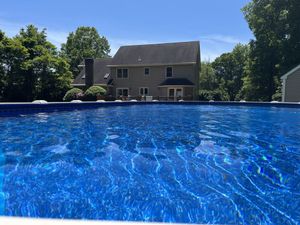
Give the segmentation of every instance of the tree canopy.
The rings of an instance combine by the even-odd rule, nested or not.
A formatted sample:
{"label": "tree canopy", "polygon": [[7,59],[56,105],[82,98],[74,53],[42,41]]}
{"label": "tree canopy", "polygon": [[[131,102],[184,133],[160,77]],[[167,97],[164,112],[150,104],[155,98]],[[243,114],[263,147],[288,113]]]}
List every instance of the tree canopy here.
{"label": "tree canopy", "polygon": [[229,100],[233,101],[236,100],[240,100],[241,96],[240,92],[243,85],[244,70],[248,56],[249,49],[248,45],[238,44],[231,53],[224,53],[213,62],[212,66],[215,72],[216,77],[218,81],[220,89],[224,90],[227,94],[229,96]]}
{"label": "tree canopy", "polygon": [[18,35],[12,38],[8,38],[1,31],[0,38],[0,80],[1,84],[0,91],[0,99],[8,101],[31,101],[35,99],[44,99],[50,101],[61,99],[66,90],[69,88],[73,76],[69,70],[69,66],[66,60],[59,56],[57,49],[54,45],[47,41],[46,34],[46,30],[39,31],[35,26],[29,24],[25,29],[21,29]]}
{"label": "tree canopy", "polygon": [[249,46],[247,45],[238,44],[231,53],[225,53],[215,59],[213,63],[207,62],[201,62],[201,70],[199,83],[200,89],[200,100],[220,100],[225,101],[230,100],[232,101],[241,99],[241,91],[243,84],[244,70],[248,55],[249,50]]}
{"label": "tree canopy", "polygon": [[[251,0],[242,10],[255,38],[247,45],[237,45],[232,52],[223,54],[212,62],[211,66],[213,70],[209,73],[214,75],[211,79],[216,82],[218,87],[204,87],[207,91],[217,90],[224,95],[223,100],[228,96],[230,100],[237,100],[242,99],[249,100],[262,101],[281,100],[281,84],[280,77],[294,67],[300,64],[300,0]],[[206,67],[202,65],[202,71],[200,75],[200,88],[202,81],[207,80]]]}
{"label": "tree canopy", "polygon": [[253,32],[255,39],[250,41],[250,50],[243,90],[246,99],[251,100],[257,100],[268,101],[272,100],[280,88],[280,76],[300,63],[300,0],[254,0],[242,9],[250,28]]}
{"label": "tree canopy", "polygon": [[110,52],[110,46],[107,40],[104,36],[100,36],[96,28],[92,27],[78,27],[76,31],[70,33],[65,44],[62,45],[61,53],[68,61],[71,67],[72,72],[74,77],[78,76],[79,70],[78,66],[84,58],[101,58],[108,57]]}

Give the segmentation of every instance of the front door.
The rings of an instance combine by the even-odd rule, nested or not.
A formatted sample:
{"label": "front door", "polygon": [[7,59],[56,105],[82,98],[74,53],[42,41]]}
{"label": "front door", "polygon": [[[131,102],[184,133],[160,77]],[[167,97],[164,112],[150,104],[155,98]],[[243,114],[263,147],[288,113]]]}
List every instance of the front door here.
{"label": "front door", "polygon": [[168,91],[168,99],[170,100],[172,100],[177,101],[175,100],[179,99],[183,97],[183,89],[181,88],[169,88]]}

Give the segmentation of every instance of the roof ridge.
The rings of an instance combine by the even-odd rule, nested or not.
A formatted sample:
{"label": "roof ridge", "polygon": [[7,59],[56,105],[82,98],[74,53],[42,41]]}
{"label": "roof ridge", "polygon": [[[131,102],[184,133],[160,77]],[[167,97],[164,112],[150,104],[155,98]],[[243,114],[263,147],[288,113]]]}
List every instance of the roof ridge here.
{"label": "roof ridge", "polygon": [[120,48],[124,47],[128,47],[143,46],[152,46],[167,45],[181,44],[190,43],[200,43],[200,41],[198,40],[194,40],[196,41],[190,41],[174,42],[167,42],[157,43],[141,44],[126,45],[120,46]]}

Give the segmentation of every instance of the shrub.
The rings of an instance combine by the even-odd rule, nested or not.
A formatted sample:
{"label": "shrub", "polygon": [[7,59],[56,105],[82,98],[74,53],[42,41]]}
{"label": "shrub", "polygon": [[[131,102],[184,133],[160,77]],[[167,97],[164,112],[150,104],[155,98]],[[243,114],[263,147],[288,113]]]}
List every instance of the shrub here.
{"label": "shrub", "polygon": [[219,101],[228,101],[229,99],[228,94],[226,92],[219,90],[209,91],[211,90],[200,90],[199,93],[199,100],[206,101],[212,100]]}
{"label": "shrub", "polygon": [[105,96],[104,100],[107,101],[114,101],[117,99],[111,95],[107,96]]}
{"label": "shrub", "polygon": [[272,95],[272,100],[275,101],[282,101],[282,94],[278,92],[276,92],[276,93]]}
{"label": "shrub", "polygon": [[97,99],[97,97],[104,96],[106,94],[106,90],[103,88],[99,86],[92,86],[86,90],[84,96],[85,94],[85,100],[92,101],[96,101]]}
{"label": "shrub", "polygon": [[72,88],[71,90],[67,91],[63,98],[63,101],[70,101],[80,99],[83,95],[83,91],[81,89],[77,88]]}

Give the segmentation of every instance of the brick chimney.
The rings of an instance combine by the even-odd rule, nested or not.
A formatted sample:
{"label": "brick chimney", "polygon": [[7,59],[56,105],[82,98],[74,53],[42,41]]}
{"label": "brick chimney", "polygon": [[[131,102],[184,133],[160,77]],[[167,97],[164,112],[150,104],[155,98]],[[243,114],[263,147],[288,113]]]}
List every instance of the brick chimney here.
{"label": "brick chimney", "polygon": [[92,58],[88,58],[86,59],[85,60],[85,83],[86,87],[88,87],[93,86],[94,82],[94,59]]}

